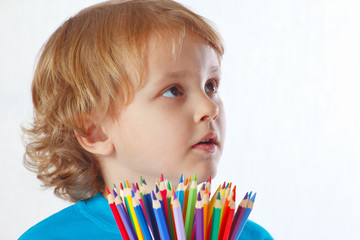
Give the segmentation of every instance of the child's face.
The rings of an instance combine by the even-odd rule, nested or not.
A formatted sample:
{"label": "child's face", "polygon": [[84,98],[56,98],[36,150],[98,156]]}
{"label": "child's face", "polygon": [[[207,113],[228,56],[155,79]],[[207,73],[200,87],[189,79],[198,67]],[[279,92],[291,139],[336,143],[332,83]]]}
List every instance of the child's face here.
{"label": "child's face", "polygon": [[216,52],[202,40],[191,36],[186,36],[182,45],[182,49],[176,58],[168,51],[154,41],[150,41],[147,56],[147,65],[145,76],[145,84],[135,95],[133,101],[120,112],[117,119],[108,125],[108,134],[114,146],[114,152],[111,157],[111,170],[113,175],[117,175],[120,180],[138,181],[141,175],[149,182],[154,180],[162,174],[175,185],[178,181],[182,172],[186,178],[197,173],[198,181],[204,181],[210,176],[214,177],[223,148],[225,129],[225,119],[222,101],[217,91],[221,75],[221,69]]}

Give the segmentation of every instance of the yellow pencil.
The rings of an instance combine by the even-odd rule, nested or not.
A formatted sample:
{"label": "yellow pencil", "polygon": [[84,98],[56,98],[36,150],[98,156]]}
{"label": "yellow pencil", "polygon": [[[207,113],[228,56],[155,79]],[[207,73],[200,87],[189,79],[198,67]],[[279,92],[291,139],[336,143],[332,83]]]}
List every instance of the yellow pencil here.
{"label": "yellow pencil", "polygon": [[[133,202],[132,198],[131,189],[128,187],[126,187],[124,190],[125,195],[128,203],[131,216],[133,220],[134,227],[139,240],[144,240],[144,239],[140,226],[138,219],[136,215],[135,210],[133,206]],[[128,186],[129,186],[127,182],[126,186]]]}

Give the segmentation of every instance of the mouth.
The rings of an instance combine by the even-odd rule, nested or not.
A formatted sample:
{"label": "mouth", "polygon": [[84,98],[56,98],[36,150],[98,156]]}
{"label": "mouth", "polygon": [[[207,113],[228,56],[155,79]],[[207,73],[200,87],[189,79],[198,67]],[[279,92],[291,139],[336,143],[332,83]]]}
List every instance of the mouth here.
{"label": "mouth", "polygon": [[212,132],[203,137],[200,141],[192,146],[193,149],[198,149],[196,150],[204,151],[208,153],[214,153],[217,151],[218,145],[217,136],[216,134]]}

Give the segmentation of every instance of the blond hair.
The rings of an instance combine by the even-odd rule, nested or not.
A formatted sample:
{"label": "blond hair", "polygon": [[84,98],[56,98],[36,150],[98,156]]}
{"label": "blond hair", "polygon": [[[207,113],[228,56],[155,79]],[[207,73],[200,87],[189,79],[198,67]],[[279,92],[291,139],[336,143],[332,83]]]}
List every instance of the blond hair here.
{"label": "blond hair", "polygon": [[[86,200],[103,191],[104,183],[95,155],[84,150],[77,141],[74,131],[84,136],[87,131],[84,118],[98,112],[106,116],[115,117],[116,111],[124,107],[129,103],[139,87],[143,84],[141,76],[143,68],[145,47],[150,35],[155,35],[158,40],[170,45],[174,45],[174,41],[180,41],[186,32],[190,32],[204,39],[215,51],[221,59],[224,50],[221,38],[208,21],[178,3],[168,0],[130,0],[126,1],[111,1],[95,5],[85,9],[63,23],[51,36],[43,48],[34,76],[32,86],[32,95],[34,107],[34,119],[30,128],[23,128],[27,142],[24,160],[26,167],[35,172],[45,187],[54,187],[54,193],[60,197],[75,202],[81,200]],[[131,79],[128,74],[132,71],[136,71],[138,79]]]}

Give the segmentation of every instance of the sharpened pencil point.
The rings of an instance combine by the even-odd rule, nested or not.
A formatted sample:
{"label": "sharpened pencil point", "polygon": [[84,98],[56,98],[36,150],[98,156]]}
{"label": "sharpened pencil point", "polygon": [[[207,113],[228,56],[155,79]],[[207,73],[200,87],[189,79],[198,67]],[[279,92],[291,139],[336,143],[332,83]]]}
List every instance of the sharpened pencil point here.
{"label": "sharpened pencil point", "polygon": [[169,191],[170,189],[171,191],[171,184],[172,183],[168,182],[168,187],[167,185]]}
{"label": "sharpened pencil point", "polygon": [[159,188],[157,184],[155,187],[156,188],[155,191],[158,192],[159,192]]}
{"label": "sharpened pencil point", "polygon": [[160,177],[160,182],[163,182],[164,181],[164,177],[162,173]]}
{"label": "sharpened pencil point", "polygon": [[110,193],[109,189],[106,187],[106,188],[107,195],[111,194]]}
{"label": "sharpened pencil point", "polygon": [[179,183],[182,183],[184,181],[183,178],[183,174],[181,174],[180,178]]}
{"label": "sharpened pencil point", "polygon": [[220,194],[220,192],[218,192],[217,199],[220,200],[221,199]]}
{"label": "sharpened pencil point", "polygon": [[256,197],[256,192],[251,199],[252,202],[254,202]]}
{"label": "sharpened pencil point", "polygon": [[248,192],[247,192],[243,199],[244,200],[246,200],[248,197]]}
{"label": "sharpened pencil point", "polygon": [[113,194],[115,199],[116,198],[118,194],[117,193],[115,189],[113,189]]}
{"label": "sharpened pencil point", "polygon": [[197,173],[195,173],[193,181],[197,181]]}
{"label": "sharpened pencil point", "polygon": [[152,192],[152,196],[153,200],[157,200],[156,196],[153,190]]}
{"label": "sharpened pencil point", "polygon": [[173,191],[173,199],[176,200],[177,198],[177,196],[175,191]]}

